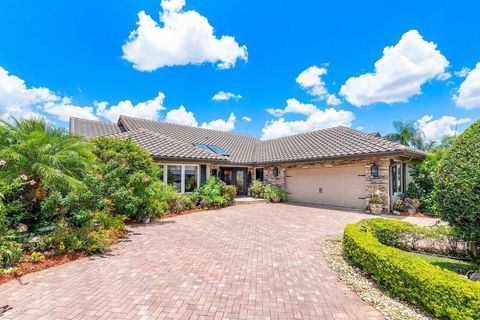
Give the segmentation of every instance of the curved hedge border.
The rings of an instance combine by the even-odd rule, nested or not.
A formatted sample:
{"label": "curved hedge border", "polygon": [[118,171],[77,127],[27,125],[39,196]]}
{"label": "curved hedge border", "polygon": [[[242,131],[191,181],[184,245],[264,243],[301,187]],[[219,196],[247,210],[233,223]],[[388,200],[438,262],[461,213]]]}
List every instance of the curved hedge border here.
{"label": "curved hedge border", "polygon": [[[436,317],[443,319],[467,320],[480,319],[480,283],[473,282],[455,273],[430,264],[422,259],[415,257],[404,251],[384,245],[376,238],[372,229],[373,224],[378,231],[379,225],[388,225],[388,220],[380,219],[366,219],[354,224],[346,225],[343,240],[344,251],[351,262],[372,276],[377,283],[389,293],[405,301],[418,306]],[[394,224],[398,224],[398,221],[390,220]],[[383,222],[376,225],[375,220]]]}

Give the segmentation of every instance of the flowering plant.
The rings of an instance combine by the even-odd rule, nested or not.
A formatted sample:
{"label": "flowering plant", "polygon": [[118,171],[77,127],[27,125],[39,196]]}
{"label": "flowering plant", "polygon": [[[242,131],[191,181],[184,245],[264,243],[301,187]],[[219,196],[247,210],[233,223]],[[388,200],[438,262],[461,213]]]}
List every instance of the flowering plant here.
{"label": "flowering plant", "polygon": [[408,208],[414,210],[412,211],[416,211],[420,206],[420,202],[419,199],[415,198],[405,198],[404,203]]}

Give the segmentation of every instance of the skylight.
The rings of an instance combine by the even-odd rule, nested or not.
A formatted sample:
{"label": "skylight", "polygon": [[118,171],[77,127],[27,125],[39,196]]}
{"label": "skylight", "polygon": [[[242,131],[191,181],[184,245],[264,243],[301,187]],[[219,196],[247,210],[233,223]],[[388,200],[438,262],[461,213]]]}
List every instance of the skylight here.
{"label": "skylight", "polygon": [[212,145],[198,144],[194,144],[194,146],[207,151],[211,151],[220,155],[225,156],[230,156],[230,154],[217,146]]}

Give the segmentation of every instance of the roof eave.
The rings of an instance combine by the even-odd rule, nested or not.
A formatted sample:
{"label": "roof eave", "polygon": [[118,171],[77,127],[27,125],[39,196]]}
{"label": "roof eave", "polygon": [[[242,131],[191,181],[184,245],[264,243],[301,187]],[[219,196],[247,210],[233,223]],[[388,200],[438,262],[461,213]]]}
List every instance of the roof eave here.
{"label": "roof eave", "polygon": [[403,156],[411,158],[420,159],[424,158],[427,155],[405,150],[400,150],[396,151],[384,152],[369,153],[357,154],[337,156],[327,157],[307,158],[303,159],[285,160],[272,161],[258,162],[252,163],[252,165],[262,165],[275,164],[298,163],[310,162],[339,160],[350,159],[363,159],[372,157],[395,156]]}

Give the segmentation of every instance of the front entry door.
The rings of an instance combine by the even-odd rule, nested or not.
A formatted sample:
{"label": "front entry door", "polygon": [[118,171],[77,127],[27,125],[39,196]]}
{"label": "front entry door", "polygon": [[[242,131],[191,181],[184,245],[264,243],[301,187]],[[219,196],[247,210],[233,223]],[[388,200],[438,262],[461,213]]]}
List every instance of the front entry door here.
{"label": "front entry door", "polygon": [[237,195],[246,195],[247,191],[247,187],[246,183],[247,177],[247,170],[242,168],[221,168],[221,180],[228,185],[233,185],[237,187]]}

